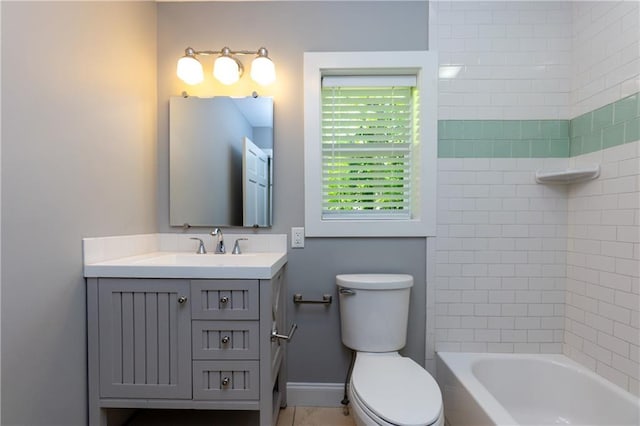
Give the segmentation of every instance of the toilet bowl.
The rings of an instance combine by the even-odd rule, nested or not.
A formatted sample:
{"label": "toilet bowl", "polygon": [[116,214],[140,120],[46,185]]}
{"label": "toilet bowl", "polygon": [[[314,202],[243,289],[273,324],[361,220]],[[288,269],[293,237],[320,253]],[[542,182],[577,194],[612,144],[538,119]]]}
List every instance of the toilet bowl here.
{"label": "toilet bowl", "polygon": [[354,417],[359,426],[389,425],[416,426],[423,426],[427,425],[440,426],[444,424],[441,393],[437,384],[431,375],[419,365],[409,358],[403,357],[396,353],[369,353],[357,352],[349,389],[349,396]]}
{"label": "toilet bowl", "polygon": [[410,275],[398,274],[351,274],[336,276],[336,282],[339,288],[342,341],[348,347],[356,351],[356,357],[349,383],[349,397],[354,418],[358,426],[442,426],[444,422],[441,392],[433,377],[418,364],[409,358],[401,356],[397,351],[405,346],[410,290],[414,280]]}

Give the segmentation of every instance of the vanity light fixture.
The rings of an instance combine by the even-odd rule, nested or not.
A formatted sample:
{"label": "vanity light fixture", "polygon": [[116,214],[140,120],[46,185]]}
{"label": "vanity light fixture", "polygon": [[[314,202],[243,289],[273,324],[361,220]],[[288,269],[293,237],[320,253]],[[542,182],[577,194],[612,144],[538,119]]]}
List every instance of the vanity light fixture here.
{"label": "vanity light fixture", "polygon": [[255,51],[239,50],[241,51],[233,51],[226,47],[219,51],[203,50],[205,51],[197,51],[190,47],[186,47],[184,56],[178,60],[177,67],[177,76],[187,84],[192,85],[201,83],[204,79],[204,74],[202,65],[197,58],[198,55],[219,55],[214,62],[213,74],[222,84],[230,85],[238,81],[243,74],[244,68],[242,64],[235,56],[238,55],[256,55],[252,62],[250,74],[252,79],[261,85],[267,85],[272,83],[276,77],[274,64],[268,56],[268,52],[266,48],[262,47]]}

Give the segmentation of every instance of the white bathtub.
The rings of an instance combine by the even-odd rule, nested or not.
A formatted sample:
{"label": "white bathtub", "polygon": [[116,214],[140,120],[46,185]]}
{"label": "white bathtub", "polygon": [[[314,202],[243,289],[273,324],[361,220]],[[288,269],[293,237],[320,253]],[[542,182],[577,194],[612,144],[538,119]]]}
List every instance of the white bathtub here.
{"label": "white bathtub", "polygon": [[609,426],[640,425],[640,402],[637,398],[562,355],[552,355],[457,353],[439,352],[437,359],[437,380],[442,389],[445,417],[450,426],[513,425],[605,425]]}

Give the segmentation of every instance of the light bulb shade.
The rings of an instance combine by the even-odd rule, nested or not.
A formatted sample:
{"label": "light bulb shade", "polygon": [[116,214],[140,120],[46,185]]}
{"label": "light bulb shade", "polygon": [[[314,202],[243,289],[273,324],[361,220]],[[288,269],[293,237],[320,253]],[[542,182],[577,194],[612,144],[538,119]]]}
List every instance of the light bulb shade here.
{"label": "light bulb shade", "polygon": [[194,56],[186,55],[178,60],[177,67],[177,75],[181,80],[190,85],[200,84],[204,79],[204,75],[202,65]]}
{"label": "light bulb shade", "polygon": [[239,65],[236,60],[228,56],[220,56],[215,60],[214,65],[213,74],[221,83],[226,85],[230,85],[238,81],[240,77],[240,69]]}
{"label": "light bulb shade", "polygon": [[275,69],[275,65],[268,57],[264,56],[257,56],[253,61],[251,67],[251,78],[259,84],[262,85],[268,85],[274,82],[276,78]]}

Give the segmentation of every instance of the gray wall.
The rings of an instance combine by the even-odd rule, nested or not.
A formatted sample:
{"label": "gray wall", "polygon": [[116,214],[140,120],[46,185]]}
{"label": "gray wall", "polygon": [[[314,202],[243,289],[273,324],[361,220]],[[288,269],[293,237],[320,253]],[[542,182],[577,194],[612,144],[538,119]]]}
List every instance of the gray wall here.
{"label": "gray wall", "polygon": [[[298,2],[158,3],[158,220],[160,231],[180,231],[168,225],[168,98],[186,90],[190,95],[204,96],[223,95],[246,96],[256,89],[260,95],[274,96],[275,128],[274,227],[268,232],[289,233],[291,226],[304,226],[303,149],[303,51],[427,50],[428,8],[426,2]],[[424,363],[425,323],[425,275],[426,243],[424,238],[342,238],[332,239],[306,239],[306,248],[289,251],[288,281],[290,294],[301,292],[305,298],[318,298],[324,293],[335,294],[334,276],[339,273],[372,272],[413,273],[417,284],[413,291],[408,342],[405,353],[420,363]],[[289,380],[300,382],[339,382],[344,380],[349,355],[340,343],[338,305],[334,303],[329,309],[316,306],[294,306],[289,303],[290,318],[301,327],[290,347]],[[188,45],[198,50],[216,50],[228,45],[231,49],[256,49],[261,46],[267,47],[276,65],[277,82],[266,88],[258,86],[245,76],[235,85],[226,88],[210,77],[213,58],[204,58],[206,82],[196,87],[184,85],[175,75],[176,62]],[[248,73],[250,59],[244,59]]]}
{"label": "gray wall", "polygon": [[[290,227],[303,225],[302,52],[316,50],[414,50],[427,48],[427,2],[333,2],[207,3],[155,4],[151,2],[2,2],[2,213],[1,217],[2,271],[2,424],[83,425],[86,420],[86,353],[85,298],[80,239],[85,236],[117,235],[171,230],[168,221],[168,98],[184,90],[201,95],[248,95],[254,90],[275,98],[275,228],[266,232],[288,233]],[[409,343],[405,352],[421,363],[424,351],[425,239],[410,239],[308,239],[306,249],[289,251],[289,293],[301,292],[307,297],[317,297],[326,292],[335,294],[333,276],[341,272],[408,272],[418,281],[411,307]],[[182,85],[175,77],[175,62],[186,46],[217,49],[225,45],[242,50],[268,46],[278,69],[278,82],[267,89],[254,86],[247,77],[228,89],[209,81],[197,90]],[[292,318],[302,327],[291,347],[290,381],[341,382],[348,358],[340,343],[337,305],[327,308],[289,305]]]}
{"label": "gray wall", "polygon": [[2,230],[2,425],[86,425],[86,323],[85,284],[82,274],[81,237],[156,232],[156,167],[156,5],[152,2],[105,3],[101,2],[3,2],[2,6]]}

